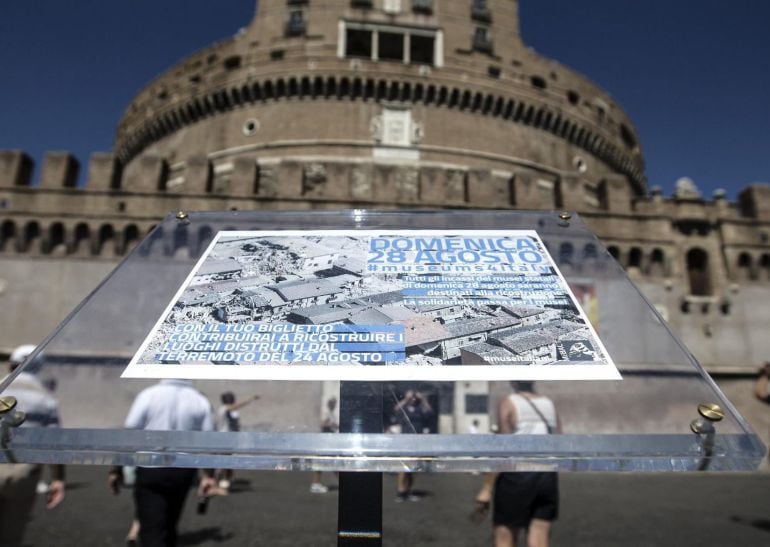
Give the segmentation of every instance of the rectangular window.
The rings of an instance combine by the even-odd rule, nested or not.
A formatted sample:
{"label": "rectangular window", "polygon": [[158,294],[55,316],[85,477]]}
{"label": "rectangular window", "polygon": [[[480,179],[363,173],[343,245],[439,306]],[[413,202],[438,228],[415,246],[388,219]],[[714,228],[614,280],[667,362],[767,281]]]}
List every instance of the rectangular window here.
{"label": "rectangular window", "polygon": [[435,40],[434,36],[410,35],[410,62],[418,64],[434,65],[435,49]]}
{"label": "rectangular window", "polygon": [[492,53],[492,42],[489,29],[488,28],[479,26],[475,28],[473,38],[473,49],[477,51],[488,53]]}
{"label": "rectangular window", "polygon": [[391,32],[380,31],[378,34],[378,58],[383,60],[400,61],[404,61],[404,34]]}
{"label": "rectangular window", "polygon": [[443,62],[441,32],[431,29],[398,27],[385,25],[362,23],[350,23],[340,20],[339,27],[339,33],[338,56],[343,57],[354,57],[375,60],[392,61],[410,64],[441,66]]}
{"label": "rectangular window", "polygon": [[285,33],[288,36],[299,36],[304,35],[306,30],[303,11],[301,10],[292,10],[289,15],[289,18],[286,24]]}
{"label": "rectangular window", "polygon": [[357,57],[372,58],[372,31],[355,29],[348,28],[346,34],[346,57]]}

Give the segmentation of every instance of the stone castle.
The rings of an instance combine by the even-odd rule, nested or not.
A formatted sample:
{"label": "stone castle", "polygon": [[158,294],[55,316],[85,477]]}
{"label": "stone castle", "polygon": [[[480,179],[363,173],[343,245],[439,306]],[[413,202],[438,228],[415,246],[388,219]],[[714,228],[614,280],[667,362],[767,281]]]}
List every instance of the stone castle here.
{"label": "stone castle", "polygon": [[[733,203],[721,192],[706,200],[691,181],[681,179],[673,196],[663,196],[658,187],[648,188],[640,143],[631,120],[605,91],[577,72],[530,50],[519,37],[518,0],[260,0],[254,20],[237,34],[185,58],[140,91],[119,122],[113,152],[93,154],[82,186],[79,160],[64,152],[48,152],[37,175],[31,158],[21,151],[0,151],[0,303],[15,312],[0,318],[0,354],[22,341],[38,342],[171,210],[211,210],[383,208],[550,209],[577,211],[710,372],[751,372],[770,355],[770,234],[770,185],[748,185]],[[595,248],[580,249],[566,243],[552,250],[562,264],[578,264]],[[195,253],[207,233],[192,241],[168,242],[167,253]]]}

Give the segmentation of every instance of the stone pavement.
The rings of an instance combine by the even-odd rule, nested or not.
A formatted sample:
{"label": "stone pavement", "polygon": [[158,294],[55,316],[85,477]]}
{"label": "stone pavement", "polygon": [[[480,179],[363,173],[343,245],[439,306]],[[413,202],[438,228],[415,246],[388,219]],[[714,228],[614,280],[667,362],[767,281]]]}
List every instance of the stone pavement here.
{"label": "stone pavement", "polygon": [[[561,475],[562,507],[560,519],[554,527],[553,546],[770,546],[770,474],[701,475],[567,474]],[[229,497],[212,499],[206,515],[196,515],[194,497],[189,497],[180,528],[182,546],[335,546],[337,493],[309,494],[310,475],[306,473],[238,471],[234,491]],[[391,546],[491,546],[491,529],[489,521],[475,526],[468,518],[481,477],[462,474],[444,475],[418,475],[415,486],[426,494],[420,502],[395,503],[395,476],[385,475],[384,544]],[[98,546],[122,545],[132,516],[131,493],[128,489],[115,498],[106,489],[106,467],[72,467],[68,470],[70,486],[64,505],[53,511],[45,511],[39,499],[25,538],[25,545]],[[333,474],[324,474],[325,481],[335,483]]]}

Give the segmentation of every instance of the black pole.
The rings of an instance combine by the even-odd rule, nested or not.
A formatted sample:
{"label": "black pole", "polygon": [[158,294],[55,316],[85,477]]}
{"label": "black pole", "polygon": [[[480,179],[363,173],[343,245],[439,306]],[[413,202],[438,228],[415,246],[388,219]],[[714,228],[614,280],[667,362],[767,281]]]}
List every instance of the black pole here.
{"label": "black pole", "polygon": [[[382,545],[382,473],[374,472],[341,472],[339,478],[338,527],[338,547],[378,547]],[[340,433],[383,433],[383,411],[382,384],[374,382],[341,382],[340,393]]]}

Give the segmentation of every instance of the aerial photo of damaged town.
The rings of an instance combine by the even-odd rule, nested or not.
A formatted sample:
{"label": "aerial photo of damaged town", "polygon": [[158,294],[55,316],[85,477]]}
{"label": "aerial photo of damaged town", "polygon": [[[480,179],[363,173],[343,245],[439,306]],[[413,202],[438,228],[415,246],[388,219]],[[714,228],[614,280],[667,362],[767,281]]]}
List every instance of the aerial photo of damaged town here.
{"label": "aerial photo of damaged town", "polygon": [[[422,302],[418,299],[405,298],[402,274],[371,274],[367,269],[368,237],[320,236],[284,236],[228,235],[222,233],[145,349],[142,362],[152,362],[154,354],[178,324],[288,323],[298,325],[403,325],[407,360],[396,364],[437,366],[442,365],[535,365],[601,362],[605,360],[595,341],[595,336],[584,320],[561,282],[562,292],[550,295],[549,304],[543,306],[542,295],[509,297],[481,302],[458,297]],[[544,274],[550,281],[559,280],[559,276],[552,270]]]}

